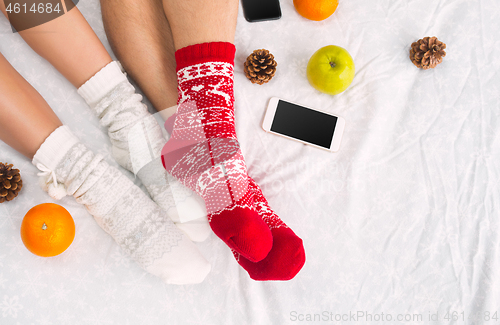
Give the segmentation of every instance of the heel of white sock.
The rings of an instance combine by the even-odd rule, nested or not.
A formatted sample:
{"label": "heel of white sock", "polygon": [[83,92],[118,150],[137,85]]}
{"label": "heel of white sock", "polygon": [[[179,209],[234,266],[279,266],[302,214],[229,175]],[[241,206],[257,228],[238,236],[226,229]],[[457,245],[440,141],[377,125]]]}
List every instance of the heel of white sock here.
{"label": "heel of white sock", "polygon": [[[185,237],[178,247],[174,247],[170,252],[161,258],[155,260],[153,264],[147,267],[146,270],[151,273],[161,277],[166,283],[180,285],[201,283],[207,276],[211,269],[211,265],[201,254],[193,243],[186,238]],[[177,248],[182,246],[182,250]]]}

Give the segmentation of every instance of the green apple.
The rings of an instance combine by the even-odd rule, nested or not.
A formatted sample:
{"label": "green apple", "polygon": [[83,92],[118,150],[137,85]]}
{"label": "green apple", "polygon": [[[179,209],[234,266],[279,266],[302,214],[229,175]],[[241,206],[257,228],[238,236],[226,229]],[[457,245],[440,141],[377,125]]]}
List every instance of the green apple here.
{"label": "green apple", "polygon": [[334,45],[330,45],[321,48],[312,55],[307,66],[307,77],[311,85],[319,91],[332,95],[338,94],[346,90],[353,80],[355,72],[355,66],[352,57],[344,48]]}

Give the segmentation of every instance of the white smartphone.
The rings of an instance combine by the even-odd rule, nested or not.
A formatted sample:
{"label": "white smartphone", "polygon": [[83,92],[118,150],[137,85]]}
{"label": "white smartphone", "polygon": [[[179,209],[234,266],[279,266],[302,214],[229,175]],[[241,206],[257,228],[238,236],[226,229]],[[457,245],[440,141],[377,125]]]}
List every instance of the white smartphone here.
{"label": "white smartphone", "polygon": [[341,117],[327,113],[308,107],[290,102],[276,97],[272,97],[269,102],[262,126],[265,131],[279,135],[309,145],[332,152],[335,152],[339,150],[342,137],[345,125],[345,120]]}

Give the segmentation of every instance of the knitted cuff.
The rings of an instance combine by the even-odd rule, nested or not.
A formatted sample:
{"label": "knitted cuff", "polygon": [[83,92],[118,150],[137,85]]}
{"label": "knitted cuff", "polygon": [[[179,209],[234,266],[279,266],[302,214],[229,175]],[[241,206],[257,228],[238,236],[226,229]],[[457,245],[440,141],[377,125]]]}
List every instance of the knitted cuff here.
{"label": "knitted cuff", "polygon": [[78,93],[82,96],[89,106],[92,106],[96,104],[108,93],[115,87],[120,83],[128,79],[122,71],[121,66],[118,61],[113,61],[107,65],[98,72],[86,82],[78,89]]}
{"label": "knitted cuff", "polygon": [[66,154],[73,146],[79,142],[78,138],[74,136],[69,127],[63,125],[52,132],[42,144],[34,156],[32,162],[36,166],[40,163],[51,170],[55,170],[55,169]]}
{"label": "knitted cuff", "polygon": [[175,56],[177,65],[176,70],[177,71],[188,66],[206,62],[226,62],[234,65],[234,59],[236,50],[234,44],[227,42],[211,42],[209,43],[204,43],[188,46],[180,49],[175,52]]}

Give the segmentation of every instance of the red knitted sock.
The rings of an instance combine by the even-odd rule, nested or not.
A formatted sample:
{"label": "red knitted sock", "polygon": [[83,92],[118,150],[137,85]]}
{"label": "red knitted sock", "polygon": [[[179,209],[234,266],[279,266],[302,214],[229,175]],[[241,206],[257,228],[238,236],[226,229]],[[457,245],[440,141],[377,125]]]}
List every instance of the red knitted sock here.
{"label": "red knitted sock", "polygon": [[267,201],[255,181],[249,177],[249,184],[254,196],[254,205],[256,210],[269,227],[273,236],[273,246],[267,257],[256,263],[250,261],[233,250],[233,254],[238,262],[249,274],[252,279],[257,280],[290,280],[300,271],[305,262],[305,253],[302,241],[274,212],[269,206]]}
{"label": "red knitted sock", "polygon": [[236,135],[234,121],[233,75],[235,47],[232,43],[217,42],[199,44],[179,49],[176,54],[179,98],[177,112],[165,124],[173,126],[170,138],[162,151],[162,159],[164,166],[169,173],[189,188],[198,193],[205,201],[210,225],[216,235],[224,241],[229,247],[249,260],[255,262],[264,259],[271,249],[273,240],[270,229],[255,210],[253,192],[250,190],[246,168]]}

